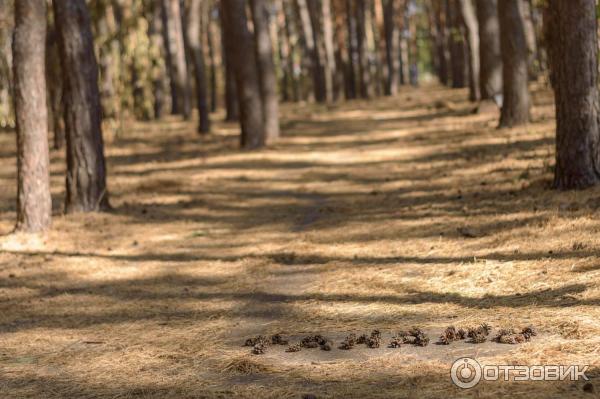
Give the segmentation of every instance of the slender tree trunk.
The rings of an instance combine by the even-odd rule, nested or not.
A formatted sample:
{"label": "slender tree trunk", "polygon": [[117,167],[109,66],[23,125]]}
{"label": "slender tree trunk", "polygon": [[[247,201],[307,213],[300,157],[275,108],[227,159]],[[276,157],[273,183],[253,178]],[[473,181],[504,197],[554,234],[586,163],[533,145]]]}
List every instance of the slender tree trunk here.
{"label": "slender tree trunk", "polygon": [[382,87],[382,73],[381,66],[377,52],[376,32],[375,21],[372,8],[372,1],[366,0],[364,10],[365,22],[366,48],[365,46],[367,60],[367,64],[369,67],[370,84],[368,88],[370,97],[375,95],[380,96]]}
{"label": "slender tree trunk", "polygon": [[191,117],[191,97],[188,82],[188,75],[185,50],[185,43],[180,4],[179,0],[162,0],[163,10],[165,16],[164,20],[166,26],[167,48],[170,55],[169,59],[171,63],[170,70],[172,85],[172,114],[182,114],[186,120]]}
{"label": "slender tree trunk", "polygon": [[447,13],[448,19],[451,25],[450,38],[450,45],[451,64],[452,86],[454,88],[465,88],[468,77],[468,65],[465,61],[467,57],[467,49],[464,38],[464,30],[458,0],[447,0]]}
{"label": "slender tree trunk", "polygon": [[494,97],[502,93],[502,56],[500,46],[500,29],[497,8],[497,0],[477,0],[477,15],[479,23],[480,51],[481,68],[480,79],[480,90],[482,102],[488,101],[492,101]]}
{"label": "slender tree trunk", "polygon": [[252,37],[248,30],[245,6],[245,0],[223,0],[225,8],[226,26],[230,31],[231,47],[232,53],[228,54],[228,58],[232,60],[235,70],[240,112],[241,131],[241,146],[246,149],[256,149],[264,146],[266,141],[264,125],[263,107],[254,45]]}
{"label": "slender tree trunk", "polygon": [[409,40],[410,30],[409,18],[408,13],[409,1],[407,0],[404,4],[398,17],[400,28],[399,34],[400,36],[400,81],[402,85],[410,84],[410,45]]}
{"label": "slender tree trunk", "polygon": [[437,32],[436,41],[436,50],[439,63],[439,69],[438,76],[441,83],[448,86],[450,82],[449,70],[450,56],[448,49],[448,44],[449,38],[445,2],[438,0],[432,0],[432,4],[435,14],[435,23]]}
{"label": "slender tree trunk", "polygon": [[17,130],[17,220],[16,231],[38,232],[47,229],[51,223],[51,198],[49,182],[49,148],[48,148],[45,65],[46,25],[46,0],[20,0],[15,3],[15,26],[13,46],[14,90],[15,111]]}
{"label": "slender tree trunk", "polygon": [[281,28],[285,37],[283,38],[283,42],[287,44],[288,50],[288,56],[284,58],[284,59],[287,64],[287,69],[291,86],[291,98],[295,101],[300,101],[300,92],[298,78],[296,72],[300,70],[300,66],[296,61],[296,55],[298,44],[298,35],[291,17],[293,13],[291,12],[289,2],[281,2],[282,23]]}
{"label": "slender tree trunk", "polygon": [[389,95],[387,85],[388,77],[390,74],[389,66],[387,62],[386,49],[386,39],[384,9],[386,5],[384,0],[373,0],[373,7],[374,11],[373,16],[373,32],[375,44],[374,50],[376,61],[377,91],[378,95]]}
{"label": "slender tree trunk", "polygon": [[217,70],[216,49],[217,47],[215,42],[217,34],[214,21],[212,15],[212,8],[213,4],[209,4],[206,21],[207,25],[206,29],[209,59],[210,81],[210,112],[214,113],[217,109],[217,93],[218,89],[217,80]]}
{"label": "slender tree trunk", "polygon": [[263,103],[263,108],[264,126],[267,143],[275,141],[279,138],[280,131],[279,120],[279,110],[277,86],[277,78],[276,76],[272,45],[270,35],[268,10],[265,0],[250,0],[254,28],[256,57],[258,62],[258,68],[261,96]]}
{"label": "slender tree trunk", "polygon": [[368,49],[367,44],[365,0],[356,0],[356,10],[355,8],[356,16],[357,46],[359,75],[359,82],[360,94],[362,98],[369,98],[372,96],[371,89],[371,80],[369,63],[368,58]]}
{"label": "slender tree trunk", "polygon": [[293,84],[293,56],[290,49],[290,45],[286,31],[286,21],[284,7],[283,3],[276,3],[277,11],[277,23],[275,24],[276,32],[278,39],[278,53],[280,64],[282,71],[280,83],[280,88],[282,100],[284,102],[290,102],[293,97],[291,93]]}
{"label": "slender tree trunk", "polygon": [[581,189],[600,183],[600,123],[600,99],[598,89],[598,29],[595,11],[597,3],[593,0],[572,0],[567,2],[557,1],[548,2],[544,14],[544,19],[551,74],[551,82],[555,92],[556,112],[556,161],[554,186],[559,189]]}
{"label": "slender tree trunk", "polygon": [[[319,102],[326,102],[328,99],[328,91],[331,87],[331,83],[326,75],[325,64],[325,54],[321,31],[322,21],[321,9],[319,6],[319,0],[297,0],[301,17],[304,13],[305,8],[309,17],[310,33],[308,35],[308,29],[304,29],[307,31],[308,37],[312,37],[312,61],[314,70],[315,78],[314,82],[315,86],[315,99]],[[307,17],[302,17],[303,20]]]}
{"label": "slender tree trunk", "polygon": [[417,34],[417,22],[415,16],[411,15],[407,11],[407,25],[409,33],[409,62],[410,84],[414,86],[418,86],[419,82],[419,48]]}
{"label": "slender tree trunk", "polygon": [[[169,84],[169,77],[167,73],[167,65],[162,64],[159,57],[156,67],[157,72],[152,81],[152,88],[154,99],[154,119],[160,119],[164,114],[165,109],[168,105],[169,100],[167,95]],[[166,48],[164,39],[165,35],[163,21],[162,5],[153,3],[152,7],[152,19],[149,25],[149,38],[153,46],[161,55],[167,58],[168,53]]]}
{"label": "slender tree trunk", "polygon": [[353,0],[346,0],[346,13],[348,29],[348,50],[349,54],[348,59],[348,68],[347,95],[346,99],[356,99],[358,94],[357,92],[356,61],[358,59],[357,42],[357,28],[355,8],[356,6]]}
{"label": "slender tree trunk", "polygon": [[234,44],[229,27],[227,25],[226,11],[225,9],[224,0],[221,0],[220,16],[221,20],[222,44],[222,49],[223,59],[225,66],[225,98],[226,114],[225,121],[234,122],[239,120],[239,104],[236,84],[236,76],[233,55],[235,51]]}
{"label": "slender tree trunk", "polygon": [[0,128],[13,128],[15,125],[14,114],[13,83],[12,68],[13,70],[12,49],[11,51],[14,25],[14,17],[12,8],[9,4],[15,2],[8,0],[0,0],[0,93]]}
{"label": "slender tree trunk", "polygon": [[192,60],[194,71],[196,94],[196,101],[199,117],[198,133],[208,133],[210,129],[209,111],[207,97],[207,89],[205,71],[204,52],[202,46],[202,24],[203,0],[191,0],[190,3],[187,18],[187,25],[186,30],[189,55]]}
{"label": "slender tree trunk", "polygon": [[65,142],[64,103],[63,98],[63,85],[61,72],[59,52],[56,31],[53,23],[48,25],[46,52],[46,80],[48,91],[48,102],[50,106],[49,118],[53,133],[53,146],[55,150],[63,149]]}
{"label": "slender tree trunk", "polygon": [[398,16],[401,12],[402,4],[404,0],[386,0],[384,6],[384,29],[385,45],[386,71],[387,69],[384,94],[389,95],[396,95],[398,91],[400,68],[400,38],[397,20]]}
{"label": "slender tree trunk", "polygon": [[345,13],[345,0],[333,0],[332,6],[333,8],[334,26],[335,46],[336,74],[334,96],[336,100],[342,97],[342,90],[346,99],[351,98],[349,86],[350,73],[348,44],[347,17]]}
{"label": "slender tree trunk", "polygon": [[479,28],[474,6],[472,0],[459,0],[463,21],[466,29],[468,49],[469,51],[469,97],[470,101],[478,101],[480,98],[480,51]]}
{"label": "slender tree trunk", "polygon": [[536,80],[538,75],[538,69],[536,64],[537,60],[537,46],[536,31],[533,14],[534,12],[532,0],[524,0],[522,3],[522,11],[524,24],[524,28],[528,52],[528,71],[530,80]]}
{"label": "slender tree trunk", "polygon": [[108,194],[106,184],[106,172],[101,122],[101,110],[98,83],[98,69],[94,51],[89,14],[84,0],[53,0],[56,21],[61,21],[57,25],[65,91],[65,118],[67,137],[67,169],[65,209],[67,213],[109,209]]}
{"label": "slender tree trunk", "polygon": [[528,88],[528,52],[523,23],[521,0],[499,0],[498,5],[498,10],[500,25],[503,68],[503,103],[500,121],[500,127],[512,127],[524,124],[529,121],[530,109],[530,102]]}
{"label": "slender tree trunk", "polygon": [[336,61],[334,52],[332,11],[331,0],[321,0],[322,9],[324,53],[325,53],[325,71],[326,93],[326,98],[328,102],[334,101],[334,78],[336,71]]}

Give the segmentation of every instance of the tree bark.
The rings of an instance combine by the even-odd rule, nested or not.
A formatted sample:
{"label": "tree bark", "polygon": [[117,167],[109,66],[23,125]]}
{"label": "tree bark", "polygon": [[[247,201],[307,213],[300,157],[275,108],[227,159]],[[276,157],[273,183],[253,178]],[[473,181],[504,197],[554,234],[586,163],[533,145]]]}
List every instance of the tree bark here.
{"label": "tree bark", "polygon": [[312,38],[312,45],[309,46],[312,56],[312,60],[314,75],[314,89],[316,102],[326,102],[328,99],[328,89],[330,88],[326,74],[325,65],[325,58],[324,49],[320,27],[322,26],[321,15],[321,11],[318,0],[297,0],[301,16],[303,20],[303,25],[306,24],[304,13],[309,16],[310,34],[309,29],[305,28],[307,39]]}
{"label": "tree bark", "polygon": [[437,32],[436,39],[436,50],[439,63],[439,67],[438,76],[441,83],[448,86],[450,82],[449,68],[450,60],[450,55],[448,49],[449,34],[448,33],[447,15],[446,10],[445,3],[438,0],[432,0],[432,6],[435,11],[435,23]]}
{"label": "tree bark", "polygon": [[167,50],[170,56],[168,58],[170,65],[169,69],[172,89],[172,113],[181,115],[186,119],[191,118],[191,97],[187,80],[188,76],[185,49],[185,43],[180,5],[179,0],[162,0],[163,9],[167,41]]}
{"label": "tree bark", "polygon": [[446,0],[446,13],[450,26],[449,44],[451,61],[452,88],[461,88],[466,87],[466,83],[468,78],[468,64],[466,63],[467,53],[467,49],[464,38],[464,29],[461,16],[459,4],[459,0]]}
{"label": "tree bark", "polygon": [[350,69],[349,59],[347,21],[348,17],[345,12],[345,0],[333,0],[332,6],[333,6],[334,27],[335,45],[336,74],[335,85],[335,90],[334,98],[338,99],[342,97],[341,93],[343,92],[346,99],[351,99],[350,88]]}
{"label": "tree bark", "polygon": [[47,121],[45,67],[46,23],[46,0],[20,0],[15,3],[15,26],[13,46],[14,90],[15,111],[17,131],[17,216],[16,231],[36,232],[46,230],[51,224],[51,205]]}
{"label": "tree bark", "polygon": [[359,82],[360,94],[362,98],[368,98],[372,97],[372,90],[370,70],[368,59],[367,37],[366,26],[366,0],[356,0],[356,9],[355,7],[356,17],[357,50],[358,56]]}
{"label": "tree bark", "polygon": [[528,88],[528,52],[523,23],[521,0],[502,0],[497,2],[500,25],[500,32],[503,67],[503,102],[499,127],[512,127],[528,123],[530,114],[530,102]]}
{"label": "tree bark", "polygon": [[[169,77],[167,73],[167,65],[160,63],[157,66],[157,72],[152,81],[152,90],[154,98],[153,111],[154,109],[154,118],[158,119],[162,117],[168,104]],[[162,8],[161,4],[152,3],[152,17],[148,29],[149,38],[152,45],[159,53],[161,57],[168,58],[168,53],[166,48],[164,39],[166,35],[164,29]]]}
{"label": "tree bark", "polygon": [[325,61],[326,98],[328,102],[334,101],[334,78],[336,71],[336,61],[334,52],[332,11],[331,0],[321,0],[322,10],[323,41],[324,45]]}
{"label": "tree bark", "polygon": [[536,29],[534,21],[534,6],[531,0],[524,0],[522,3],[523,11],[522,9],[525,35],[528,51],[528,67],[529,79],[532,81],[536,80],[538,75],[537,58],[537,46]]}
{"label": "tree bark", "polygon": [[281,42],[284,43],[287,48],[287,57],[283,57],[282,61],[286,62],[288,79],[288,83],[291,84],[291,93],[290,98],[294,101],[300,101],[300,93],[298,79],[296,75],[296,70],[300,70],[300,66],[296,61],[296,55],[298,40],[298,35],[293,22],[292,21],[292,11],[291,13],[289,2],[283,2],[280,4],[281,8],[281,23],[280,27],[283,36]]}
{"label": "tree bark", "polygon": [[356,20],[355,5],[353,0],[346,0],[346,15],[348,30],[348,54],[349,52],[348,61],[348,69],[347,92],[346,99],[354,99],[358,96],[357,89],[357,83],[355,58],[357,58],[357,25]]}
{"label": "tree bark", "polygon": [[282,3],[276,3],[277,23],[276,22],[278,49],[278,54],[280,65],[282,70],[280,84],[281,97],[283,102],[289,102],[292,98],[293,76],[294,72],[293,57],[290,44],[286,30],[286,20],[284,6]]}
{"label": "tree bark", "polygon": [[14,1],[4,0],[0,0],[0,94],[0,129],[15,127],[14,115],[13,84],[12,70],[13,66],[11,45],[12,47],[12,43],[14,24],[14,11],[10,5]]}
{"label": "tree bark", "polygon": [[221,0],[220,16],[221,22],[223,63],[225,67],[225,100],[226,114],[225,121],[230,122],[234,122],[239,120],[239,104],[236,83],[235,63],[234,65],[233,55],[235,51],[230,29],[227,25],[226,11],[224,1]]}
{"label": "tree bark", "polygon": [[67,213],[104,210],[109,208],[108,193],[106,185],[106,172],[101,122],[101,110],[98,83],[98,68],[95,56],[89,14],[84,0],[53,0],[55,19],[61,22],[57,25],[65,91],[65,120],[67,136],[67,168],[65,209]]}
{"label": "tree bark", "polygon": [[215,42],[217,36],[217,32],[212,15],[213,6],[212,2],[208,8],[207,17],[207,30],[206,28],[209,59],[210,81],[210,110],[213,114],[217,109],[217,95],[218,91],[217,78],[217,65],[216,52],[217,46]]}
{"label": "tree bark", "polygon": [[400,40],[397,17],[400,14],[403,0],[386,0],[384,6],[384,31],[385,45],[386,73],[385,88],[384,93],[387,95],[396,95],[398,91],[400,68]]}
{"label": "tree bark", "polygon": [[187,25],[186,29],[189,54],[193,64],[196,94],[196,101],[199,117],[198,132],[203,134],[210,132],[210,125],[208,104],[207,97],[207,87],[205,73],[205,69],[204,54],[202,44],[202,24],[203,0],[191,0],[189,5]]}
{"label": "tree bark", "polygon": [[480,51],[479,28],[474,6],[472,0],[459,0],[460,7],[462,15],[462,19],[466,28],[467,40],[469,55],[469,97],[470,101],[478,101],[480,98]]}
{"label": "tree bark", "polygon": [[272,45],[270,35],[268,10],[265,0],[252,0],[250,1],[254,26],[255,44],[255,48],[258,65],[259,79],[263,104],[263,109],[265,136],[266,143],[270,143],[276,141],[279,137],[280,133],[279,118],[279,108],[277,86],[277,80],[274,62]]}
{"label": "tree bark", "polygon": [[598,30],[595,12],[596,5],[595,0],[573,0],[568,2],[556,1],[547,3],[544,13],[544,20],[551,74],[551,82],[555,93],[556,113],[556,161],[554,186],[559,189],[582,189],[600,183],[600,133],[599,114],[600,100],[598,86]]}
{"label": "tree bark", "polygon": [[54,24],[49,24],[47,33],[46,56],[46,80],[48,91],[48,102],[50,106],[50,112],[48,113],[50,125],[52,126],[53,136],[53,146],[55,150],[63,149],[65,142],[64,103],[63,98],[63,85],[61,73],[59,52],[56,32]]}
{"label": "tree bark", "polygon": [[240,112],[241,134],[241,146],[246,149],[256,149],[264,146],[266,141],[264,123],[263,109],[255,49],[251,35],[248,30],[245,6],[245,0],[222,0],[225,7],[226,28],[228,28],[232,46],[231,47],[232,53],[228,53],[228,57],[234,64]]}
{"label": "tree bark", "polygon": [[492,101],[495,96],[502,93],[502,56],[500,46],[500,29],[497,8],[497,0],[477,0],[477,15],[479,23],[480,51],[481,70],[480,77],[480,92],[482,101]]}

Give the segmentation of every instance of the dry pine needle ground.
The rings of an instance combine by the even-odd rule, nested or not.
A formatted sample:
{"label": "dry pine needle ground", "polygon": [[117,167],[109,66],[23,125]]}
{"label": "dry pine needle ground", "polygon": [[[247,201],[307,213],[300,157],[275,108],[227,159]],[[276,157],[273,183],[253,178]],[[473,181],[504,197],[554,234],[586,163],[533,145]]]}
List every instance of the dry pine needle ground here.
{"label": "dry pine needle ground", "polygon": [[[354,352],[335,349],[327,354],[350,353],[345,361],[285,362],[286,357],[304,353],[286,353],[280,357],[254,356],[241,346],[244,337],[279,333],[302,336],[317,332],[344,337],[351,331],[395,331],[415,325],[440,332],[450,325],[536,326],[540,336],[482,360],[504,364],[590,364],[590,376],[598,376],[600,341],[599,189],[565,193],[550,191],[554,128],[552,100],[546,88],[535,88],[534,121],[529,127],[496,131],[497,114],[472,115],[466,92],[425,86],[417,91],[406,89],[396,98],[336,105],[328,109],[310,105],[284,107],[283,138],[274,148],[259,152],[237,151],[237,127],[216,122],[214,135],[199,139],[192,124],[169,120],[160,123],[128,125],[120,138],[108,138],[109,189],[114,212],[97,215],[59,216],[65,162],[57,152],[52,156],[52,178],[56,215],[53,231],[42,237],[3,236],[0,243],[0,396],[18,398],[186,398],[207,397],[298,398],[309,393],[318,397],[502,397],[595,397],[579,383],[487,383],[465,393],[451,386],[448,361],[405,356],[402,347],[392,355],[352,358]],[[0,135],[1,232],[9,233],[14,222],[15,178],[14,136]]]}

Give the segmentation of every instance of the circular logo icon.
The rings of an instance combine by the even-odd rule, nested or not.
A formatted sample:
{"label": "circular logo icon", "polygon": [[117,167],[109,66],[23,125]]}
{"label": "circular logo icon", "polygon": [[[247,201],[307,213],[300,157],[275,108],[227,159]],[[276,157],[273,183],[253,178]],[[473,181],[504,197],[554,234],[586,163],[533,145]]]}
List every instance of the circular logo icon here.
{"label": "circular logo icon", "polygon": [[451,370],[451,378],[453,383],[460,388],[467,389],[475,387],[480,381],[482,377],[482,366],[474,359],[465,357],[456,360],[453,364]]}

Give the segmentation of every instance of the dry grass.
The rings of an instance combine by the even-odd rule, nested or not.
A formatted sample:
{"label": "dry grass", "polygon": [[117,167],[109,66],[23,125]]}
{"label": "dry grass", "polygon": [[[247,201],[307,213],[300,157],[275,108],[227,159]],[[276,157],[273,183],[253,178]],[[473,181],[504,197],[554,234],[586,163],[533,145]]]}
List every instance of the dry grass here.
{"label": "dry grass", "polygon": [[[535,325],[543,335],[529,343],[484,356],[484,362],[591,364],[593,377],[599,374],[600,329],[599,190],[563,193],[546,189],[551,179],[553,114],[549,92],[537,89],[533,124],[523,129],[495,130],[496,115],[472,115],[465,92],[426,87],[419,90],[406,89],[398,98],[323,107],[297,105],[284,107],[283,140],[274,148],[259,152],[238,152],[235,125],[216,124],[212,137],[198,138],[192,125],[170,120],[156,124],[133,124],[107,147],[113,213],[94,215],[59,216],[64,170],[62,156],[53,153],[52,168],[56,216],[53,230],[42,237],[4,236],[0,241],[0,396],[14,398],[193,398],[210,397],[297,398],[306,392],[322,397],[519,397],[595,397],[582,391],[582,383],[485,383],[466,393],[453,388],[448,377],[450,360],[381,350],[369,356],[338,359],[335,350],[318,361],[303,360],[306,353],[254,356],[240,346],[246,336],[281,332],[295,336],[319,332],[333,336],[379,328],[387,333],[414,325],[440,332],[445,326],[487,322],[497,327]],[[1,232],[10,233],[14,219],[14,144],[11,135],[0,136]]]}

